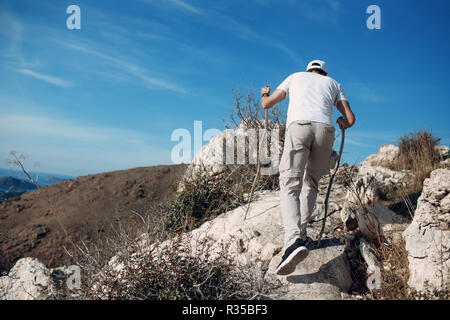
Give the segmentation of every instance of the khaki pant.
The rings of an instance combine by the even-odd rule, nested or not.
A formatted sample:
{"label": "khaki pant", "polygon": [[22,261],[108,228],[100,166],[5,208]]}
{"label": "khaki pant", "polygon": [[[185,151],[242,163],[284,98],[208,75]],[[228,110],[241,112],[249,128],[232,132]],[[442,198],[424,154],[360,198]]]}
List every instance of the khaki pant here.
{"label": "khaki pant", "polygon": [[280,176],[280,200],[282,219],[284,230],[284,243],[285,249],[295,242],[296,238],[301,238],[306,239],[306,226],[312,214],[317,196],[318,192],[318,183],[322,175],[328,172],[330,167],[330,160],[334,138],[334,127],[323,123],[308,121],[294,121],[288,128],[286,132],[283,152],[279,168]]}

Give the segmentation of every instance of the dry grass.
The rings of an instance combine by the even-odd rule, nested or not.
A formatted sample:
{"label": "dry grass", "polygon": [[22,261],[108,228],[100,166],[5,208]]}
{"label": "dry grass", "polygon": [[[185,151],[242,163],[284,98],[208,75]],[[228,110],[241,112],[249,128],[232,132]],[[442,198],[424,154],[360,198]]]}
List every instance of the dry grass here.
{"label": "dry grass", "polygon": [[415,210],[417,206],[417,201],[422,191],[424,180],[430,176],[431,171],[441,167],[442,156],[436,148],[440,139],[433,136],[431,132],[427,130],[423,130],[406,134],[398,139],[399,154],[394,162],[386,165],[389,168],[397,171],[408,170],[409,174],[407,180],[403,185],[389,185],[382,188],[379,193],[380,203],[397,213],[412,219]]}
{"label": "dry grass", "polygon": [[408,133],[401,137],[398,142],[399,150],[399,155],[396,161],[392,164],[391,168],[398,171],[405,170],[410,170],[412,174],[412,178],[409,182],[412,188],[421,189],[425,179],[429,177],[430,173],[439,166],[439,162],[443,159],[436,147],[441,139],[434,137],[430,131],[426,130],[416,132]]}
{"label": "dry grass", "polygon": [[[141,221],[139,229],[127,229],[120,225],[115,226],[116,234],[103,243],[85,245],[81,242],[74,251],[68,252],[82,269],[82,289],[72,293],[62,285],[53,298],[58,299],[117,299],[136,300],[147,299],[154,300],[199,299],[203,300],[230,299],[255,299],[270,298],[270,293],[277,285],[266,281],[258,267],[251,264],[243,265],[236,264],[234,257],[229,254],[226,247],[222,247],[219,252],[213,250],[214,241],[210,239],[195,241],[186,237],[181,241],[180,230],[188,230],[191,226],[186,219],[186,215],[181,214],[181,207],[178,215],[165,213],[164,207],[153,207],[158,214],[135,213]],[[114,263],[109,262],[114,254]]]}
{"label": "dry grass", "polygon": [[408,254],[406,250],[404,240],[399,243],[394,243],[382,242],[372,245],[377,251],[381,264],[381,288],[372,292],[374,299],[383,300],[409,300],[414,298],[408,285],[409,274],[408,259]]}
{"label": "dry grass", "polygon": [[[210,239],[195,244],[195,250],[190,246],[189,242],[173,240],[162,248],[158,245],[148,247],[143,250],[142,246],[135,242],[136,248],[132,247],[118,255],[115,265],[102,268],[102,273],[92,274],[87,280],[83,277],[83,287],[76,297],[77,299],[150,300],[211,300],[234,299],[259,299],[268,297],[271,287],[252,266],[238,266],[225,249],[212,257],[212,243]],[[116,265],[120,265],[120,270],[114,269]]]}

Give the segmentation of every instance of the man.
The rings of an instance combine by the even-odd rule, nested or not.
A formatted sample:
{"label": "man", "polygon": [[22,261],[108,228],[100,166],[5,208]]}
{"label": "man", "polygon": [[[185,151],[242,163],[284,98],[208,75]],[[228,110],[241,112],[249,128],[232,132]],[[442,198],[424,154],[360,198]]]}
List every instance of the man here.
{"label": "man", "polygon": [[280,176],[280,199],[282,219],[284,231],[284,254],[281,262],[277,268],[277,274],[284,275],[292,273],[299,262],[306,258],[309,252],[306,246],[306,226],[311,216],[318,193],[318,181],[329,169],[330,159],[334,138],[334,127],[332,121],[333,105],[344,115],[336,120],[341,129],[347,129],[355,124],[355,117],[351,109],[340,84],[328,75],[326,63],[320,60],[314,60],[309,63],[305,72],[297,72],[286,78],[271,95],[269,85],[261,89],[261,104],[264,109],[268,109],[289,96],[289,104],[287,116],[284,148],[279,168]]}

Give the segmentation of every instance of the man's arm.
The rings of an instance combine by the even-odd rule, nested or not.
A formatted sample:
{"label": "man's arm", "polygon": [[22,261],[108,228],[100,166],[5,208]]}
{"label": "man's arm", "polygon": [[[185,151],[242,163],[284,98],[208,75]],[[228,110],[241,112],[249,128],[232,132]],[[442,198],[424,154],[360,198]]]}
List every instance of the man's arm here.
{"label": "man's arm", "polygon": [[280,89],[276,89],[273,93],[273,94],[269,95],[270,93],[270,86],[267,86],[261,89],[261,96],[262,94],[261,100],[261,104],[264,109],[269,109],[286,98],[286,92]]}
{"label": "man's arm", "polygon": [[354,125],[355,121],[355,117],[351,109],[348,101],[346,100],[339,100],[336,105],[336,107],[344,117],[345,118],[339,117],[336,121],[341,129],[346,129]]}

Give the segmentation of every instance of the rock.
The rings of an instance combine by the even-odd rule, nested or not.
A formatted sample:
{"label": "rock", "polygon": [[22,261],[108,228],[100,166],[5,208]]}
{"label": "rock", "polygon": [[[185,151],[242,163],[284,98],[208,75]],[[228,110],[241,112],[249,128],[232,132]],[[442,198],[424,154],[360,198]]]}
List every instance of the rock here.
{"label": "rock", "polygon": [[307,258],[299,264],[294,272],[286,277],[276,276],[276,267],[280,263],[283,252],[281,252],[273,258],[269,266],[268,277],[279,280],[283,285],[283,290],[287,292],[280,295],[278,299],[306,300],[307,299],[329,299],[338,300],[342,299],[342,293],[347,293],[350,289],[353,283],[351,278],[350,267],[345,251],[345,245],[342,245],[338,239],[326,239],[321,241],[321,248],[316,248],[315,243],[307,246],[310,252]]}
{"label": "rock", "polygon": [[446,160],[450,159],[450,149],[449,147],[444,145],[434,147],[437,149],[441,156],[443,161],[448,161]]}
{"label": "rock", "polygon": [[[247,209],[247,205],[242,206],[221,215],[210,221],[206,222],[198,228],[182,236],[182,247],[193,253],[203,252],[202,245],[207,242],[209,258],[213,259],[225,252],[233,257],[238,266],[246,267],[251,266],[255,273],[263,273],[268,281],[283,284],[282,288],[270,294],[280,299],[348,299],[352,298],[347,293],[352,285],[350,268],[344,244],[338,239],[333,237],[323,238],[319,249],[315,241],[309,242],[310,254],[297,268],[294,273],[287,277],[277,276],[275,270],[281,259],[283,243],[283,230],[281,222],[279,191],[255,192],[256,198],[251,204],[245,221],[244,217]],[[140,248],[153,252],[170,247],[170,240],[153,246],[149,245],[148,238],[142,234]],[[308,224],[308,236],[315,240],[321,229],[321,222]],[[109,262],[109,267],[119,273],[124,267],[119,258],[115,257]],[[327,221],[329,231],[329,224],[333,225],[340,219],[331,217]],[[132,254],[131,259],[139,259],[140,253]]]}
{"label": "rock", "polygon": [[352,189],[348,190],[346,197],[346,201],[341,212],[341,218],[344,224],[353,224],[356,217],[357,224],[364,238],[373,241],[380,241],[385,239],[398,241],[399,236],[406,228],[408,222],[406,218],[396,214],[396,213],[378,204],[374,203],[379,185],[378,181],[374,181],[373,177],[362,177],[357,180]]}
{"label": "rock", "polygon": [[399,154],[399,147],[391,144],[385,144],[380,147],[380,148],[377,153],[368,156],[364,161],[360,163],[360,166],[384,166],[393,162],[396,160]]}
{"label": "rock", "polygon": [[395,184],[404,183],[405,179],[408,175],[407,171],[397,171],[390,169],[391,165],[397,158],[399,154],[399,148],[391,144],[383,144],[377,153],[370,155],[363,161],[358,165],[358,175],[361,177],[369,176],[373,177],[377,181],[383,184]]}
{"label": "rock", "polygon": [[360,164],[358,167],[358,175],[362,177],[367,176],[372,176],[378,181],[382,182],[384,184],[402,184],[408,175],[407,171],[397,171],[381,166],[375,166],[364,164]]}
{"label": "rock", "polygon": [[360,253],[367,265],[367,278],[366,285],[369,290],[380,289],[381,287],[381,276],[380,263],[377,255],[374,249],[370,246],[368,242],[362,238],[360,240],[359,249]]}
{"label": "rock", "polygon": [[[283,291],[279,293],[280,299],[342,299],[349,290],[352,284],[350,268],[345,251],[345,246],[340,243],[339,239],[334,238],[322,240],[321,247],[317,249],[315,241],[309,244],[310,252],[308,258],[298,265],[296,271],[287,277],[276,276],[275,270],[281,259],[283,242],[283,231],[281,220],[279,193],[275,191],[271,192],[258,193],[258,199],[252,203],[246,221],[243,220],[247,206],[243,206],[221,215],[190,232],[187,236],[191,241],[191,247],[195,248],[195,243],[202,243],[202,239],[211,239],[214,245],[209,249],[212,257],[216,254],[221,254],[223,248],[227,248],[228,252],[235,257],[236,261],[243,265],[251,263],[263,271],[267,271],[266,278],[275,281],[280,281],[284,284]],[[308,226],[308,236],[316,238],[320,230],[321,223],[315,223]]]}
{"label": "rock", "polygon": [[[197,175],[218,176],[222,175],[230,165],[245,164],[257,164],[259,148],[266,146],[263,144],[259,144],[258,140],[265,136],[259,129],[265,129],[265,122],[262,120],[250,120],[248,119],[243,121],[235,130],[227,129],[210,139],[209,143],[203,146],[191,163],[187,169],[184,178],[191,179]],[[278,152],[279,157],[281,157],[282,147],[278,142],[271,145],[271,154],[275,156]],[[281,129],[277,124],[269,121],[269,128],[277,130],[272,131],[275,137],[277,132]],[[180,192],[183,188],[183,182],[181,182],[178,189]],[[275,160],[274,163],[279,163]]]}
{"label": "rock", "polygon": [[[410,277],[408,283],[410,287],[418,291],[423,291],[427,289],[450,289],[450,278],[449,274],[450,266],[450,210],[449,206],[450,182],[450,169],[437,169],[431,172],[430,177],[424,181],[424,185],[422,193],[418,200],[417,208],[412,222],[403,233],[403,236],[408,254]],[[431,287],[427,288],[426,282]]]}
{"label": "rock", "polygon": [[45,299],[54,291],[53,283],[49,271],[42,262],[35,258],[30,258],[29,257],[18,260],[7,276],[0,277],[0,300],[24,300]]}

